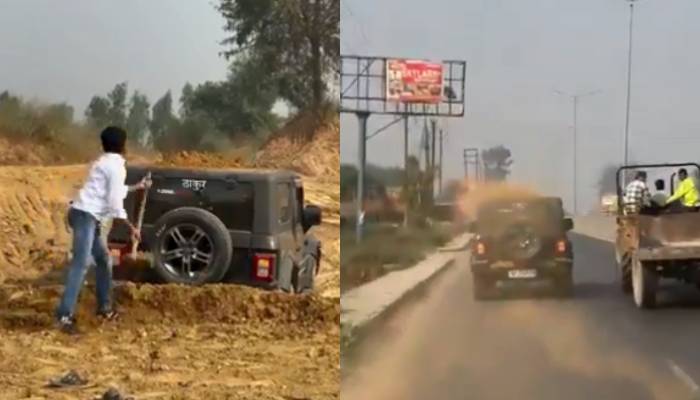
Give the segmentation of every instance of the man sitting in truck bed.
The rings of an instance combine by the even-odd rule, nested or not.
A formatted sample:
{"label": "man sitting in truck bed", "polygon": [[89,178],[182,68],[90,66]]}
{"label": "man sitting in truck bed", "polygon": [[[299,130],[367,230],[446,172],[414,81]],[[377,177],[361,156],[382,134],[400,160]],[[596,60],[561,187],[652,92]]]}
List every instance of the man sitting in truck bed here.
{"label": "man sitting in truck bed", "polygon": [[700,196],[699,195],[693,179],[689,177],[686,168],[679,169],[678,175],[680,183],[676,191],[666,202],[666,206],[671,210],[681,212],[694,210],[697,205]]}
{"label": "man sitting in truck bed", "polygon": [[651,196],[651,201],[652,205],[659,208],[665,206],[668,197],[665,192],[665,181],[662,179],[657,179],[654,184],[656,192]]}

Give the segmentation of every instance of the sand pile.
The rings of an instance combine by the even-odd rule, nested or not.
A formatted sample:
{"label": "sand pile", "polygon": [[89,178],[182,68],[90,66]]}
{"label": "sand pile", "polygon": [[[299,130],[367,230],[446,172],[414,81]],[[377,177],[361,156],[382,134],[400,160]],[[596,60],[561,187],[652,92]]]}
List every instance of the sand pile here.
{"label": "sand pile", "polygon": [[277,133],[273,134],[256,156],[255,165],[264,168],[282,168],[294,170],[306,176],[323,178],[325,180],[339,181],[340,143],[339,121],[337,117],[314,129],[315,122],[310,116],[302,115],[291,121]]}
{"label": "sand pile", "polygon": [[0,283],[9,280],[33,279],[62,266],[70,244],[70,237],[65,218],[69,200],[77,190],[87,170],[85,165],[56,167],[0,167],[0,186],[6,189],[0,192],[0,243],[4,244],[0,252]]}
{"label": "sand pile", "polygon": [[0,135],[0,165],[61,165],[86,162],[95,154],[97,154],[97,143],[85,146],[78,150],[76,144],[63,142],[55,139],[33,140],[29,138],[23,139],[11,139]]}
{"label": "sand pile", "polygon": [[191,151],[179,151],[181,152],[167,153],[155,161],[157,165],[172,167],[210,168],[240,168],[245,166],[243,161],[240,157],[232,156],[228,156],[224,154],[203,152]]}
{"label": "sand pile", "polygon": [[[127,283],[114,288],[115,301],[125,316],[124,323],[148,324],[177,323],[193,324],[207,322],[238,323],[264,323],[296,325],[304,329],[324,329],[331,325],[339,325],[339,302],[315,296],[304,296],[258,290],[244,286],[230,285],[209,285],[201,287],[189,287],[181,285],[156,285]],[[26,328],[47,328],[51,323],[51,315],[62,292],[62,286],[37,286],[0,286],[0,311],[0,323],[7,329]],[[95,307],[94,296],[87,289],[81,300],[78,313],[85,324],[98,324],[93,315]]]}

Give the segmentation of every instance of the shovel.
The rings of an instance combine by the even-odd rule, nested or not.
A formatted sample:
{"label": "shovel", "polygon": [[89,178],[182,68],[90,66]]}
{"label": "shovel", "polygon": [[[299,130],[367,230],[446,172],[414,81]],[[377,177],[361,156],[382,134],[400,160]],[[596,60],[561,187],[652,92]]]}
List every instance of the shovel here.
{"label": "shovel", "polygon": [[[125,265],[123,266],[134,267],[143,267],[148,265],[149,261],[145,259],[139,259],[137,250],[138,250],[139,241],[134,239],[131,243],[130,253],[124,257],[123,261]],[[149,187],[143,189],[144,192],[140,199],[136,224],[136,229],[140,232],[142,227],[145,210],[148,197]],[[147,181],[151,181],[151,173],[149,172],[145,178]]]}
{"label": "shovel", "polygon": [[[139,233],[141,231],[145,210],[146,205],[149,191],[149,187],[143,188],[144,192],[139,205],[137,223],[136,227]],[[136,258],[139,241],[134,240],[132,244],[131,252],[131,256],[134,260]],[[145,178],[146,182],[151,180],[151,174],[152,173],[148,172]]]}

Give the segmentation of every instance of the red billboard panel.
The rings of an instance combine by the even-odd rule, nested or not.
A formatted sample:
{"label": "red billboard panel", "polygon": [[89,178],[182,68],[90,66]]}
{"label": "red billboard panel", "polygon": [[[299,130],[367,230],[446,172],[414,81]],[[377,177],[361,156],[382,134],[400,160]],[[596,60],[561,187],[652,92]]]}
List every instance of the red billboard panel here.
{"label": "red billboard panel", "polygon": [[388,59],[386,66],[386,97],[388,101],[393,101],[407,103],[440,103],[443,93],[443,67],[441,63],[435,63],[419,60]]}

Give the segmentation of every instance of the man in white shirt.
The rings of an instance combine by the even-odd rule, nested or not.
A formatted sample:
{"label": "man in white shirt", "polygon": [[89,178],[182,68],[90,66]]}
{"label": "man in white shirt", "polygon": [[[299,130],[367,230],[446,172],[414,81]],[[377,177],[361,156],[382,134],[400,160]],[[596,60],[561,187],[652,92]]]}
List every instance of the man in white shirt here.
{"label": "man in white shirt", "polygon": [[97,316],[112,320],[116,315],[111,305],[112,265],[105,241],[101,237],[102,224],[110,219],[115,223],[122,223],[128,226],[134,240],[140,240],[140,233],[129,220],[123,204],[126,195],[130,191],[147,187],[151,183],[143,180],[133,187],[125,186],[126,172],[124,155],[126,146],[126,131],[117,127],[108,127],[102,131],[101,138],[104,154],[93,163],[86,181],[76,197],[72,202],[68,214],[68,221],[73,233],[72,260],[67,273],[64,292],[56,313],[60,329],[67,333],[76,333],[74,311],[90,260],[91,255],[96,265],[96,280]]}

